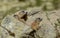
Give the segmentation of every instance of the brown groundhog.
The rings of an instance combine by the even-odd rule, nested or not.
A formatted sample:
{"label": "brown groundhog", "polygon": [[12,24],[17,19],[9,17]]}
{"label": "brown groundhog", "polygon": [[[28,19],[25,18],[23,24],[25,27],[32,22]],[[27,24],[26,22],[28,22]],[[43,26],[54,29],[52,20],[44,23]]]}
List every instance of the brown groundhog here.
{"label": "brown groundhog", "polygon": [[39,28],[39,23],[43,20],[41,18],[37,18],[32,24],[31,26],[33,30],[38,30]]}

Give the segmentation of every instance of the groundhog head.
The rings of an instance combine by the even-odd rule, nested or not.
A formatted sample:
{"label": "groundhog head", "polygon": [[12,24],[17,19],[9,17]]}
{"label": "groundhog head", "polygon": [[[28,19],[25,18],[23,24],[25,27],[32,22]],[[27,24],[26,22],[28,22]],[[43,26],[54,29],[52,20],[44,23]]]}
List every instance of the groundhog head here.
{"label": "groundhog head", "polygon": [[26,22],[27,18],[27,12],[25,11],[18,11],[18,12],[14,14],[14,17],[18,19],[24,19]]}

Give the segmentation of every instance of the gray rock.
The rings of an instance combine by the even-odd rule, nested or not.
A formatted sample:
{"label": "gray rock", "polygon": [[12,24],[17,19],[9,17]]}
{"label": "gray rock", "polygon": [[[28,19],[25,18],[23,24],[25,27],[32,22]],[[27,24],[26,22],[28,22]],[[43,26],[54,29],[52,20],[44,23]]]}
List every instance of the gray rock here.
{"label": "gray rock", "polygon": [[[39,30],[36,31],[36,33],[34,33],[34,37],[25,34],[26,34],[30,33],[32,30],[31,26],[29,26],[25,24],[13,17],[14,14],[13,15],[8,15],[3,19],[1,24],[3,26],[12,32],[15,33],[15,37],[10,36],[9,33],[7,32],[7,30],[5,30],[4,28],[2,29],[2,35],[1,36],[3,36],[3,38],[23,38],[26,37],[27,38],[30,37],[30,38],[34,38],[35,37],[35,38],[56,38],[57,35],[56,35],[57,34],[57,30],[59,30],[58,32],[60,33],[60,30],[59,29],[60,29],[60,26],[57,27],[57,28],[55,27],[56,25],[55,24],[57,22],[57,19],[59,19],[60,16],[56,16],[59,15],[60,13],[55,11],[56,13],[53,13],[53,11],[47,11],[47,12],[44,12],[44,11],[42,13],[40,12],[32,16],[28,16],[28,20],[26,21],[27,24],[31,25],[31,24],[36,18],[42,18],[43,19],[39,26],[40,26]],[[56,30],[56,29],[58,29]],[[23,37],[23,36],[25,36]]]}

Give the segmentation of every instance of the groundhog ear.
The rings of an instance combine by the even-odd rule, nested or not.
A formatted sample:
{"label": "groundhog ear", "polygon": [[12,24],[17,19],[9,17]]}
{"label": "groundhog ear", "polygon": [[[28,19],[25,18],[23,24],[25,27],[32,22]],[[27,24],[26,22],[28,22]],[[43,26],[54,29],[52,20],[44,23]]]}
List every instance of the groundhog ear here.
{"label": "groundhog ear", "polygon": [[26,12],[24,10],[20,12]]}
{"label": "groundhog ear", "polygon": [[29,12],[25,11],[20,11],[24,14],[27,14]]}
{"label": "groundhog ear", "polygon": [[20,12],[24,14],[26,13],[23,9],[23,11]]}
{"label": "groundhog ear", "polygon": [[38,18],[36,19],[42,21],[42,18]]}

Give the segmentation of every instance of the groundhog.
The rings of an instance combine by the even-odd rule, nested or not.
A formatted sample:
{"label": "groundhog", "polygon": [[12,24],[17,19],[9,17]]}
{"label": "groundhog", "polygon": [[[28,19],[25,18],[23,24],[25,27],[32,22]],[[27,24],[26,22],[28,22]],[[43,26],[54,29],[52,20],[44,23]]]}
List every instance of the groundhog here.
{"label": "groundhog", "polygon": [[35,38],[35,35],[36,31],[41,27],[39,25],[42,20],[41,18],[37,18],[34,22],[32,22],[31,26],[33,30],[28,34],[29,36],[27,37],[31,37],[30,36],[34,38]]}
{"label": "groundhog", "polygon": [[27,13],[26,11],[19,11],[13,15],[15,18],[27,25],[28,25],[26,22],[28,18]]}
{"label": "groundhog", "polygon": [[42,20],[41,18],[37,18],[32,24],[31,26],[33,30],[38,30],[39,29],[39,25]]}

